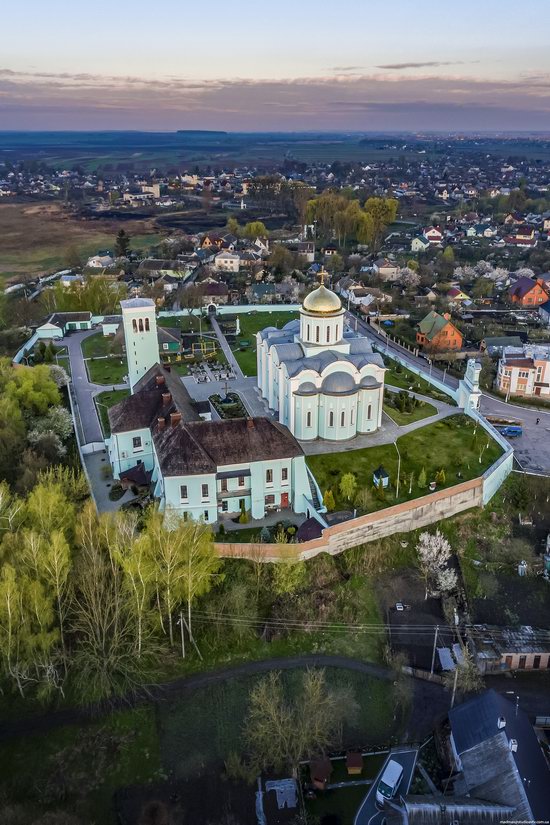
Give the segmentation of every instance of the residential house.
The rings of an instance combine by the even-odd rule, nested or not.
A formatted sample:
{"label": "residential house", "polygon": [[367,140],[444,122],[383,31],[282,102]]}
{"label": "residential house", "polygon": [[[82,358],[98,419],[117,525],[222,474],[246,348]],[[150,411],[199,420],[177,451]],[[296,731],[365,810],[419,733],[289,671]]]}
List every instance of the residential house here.
{"label": "residential house", "polygon": [[537,670],[550,670],[550,640],[546,631],[528,626],[520,626],[515,628],[487,625],[476,625],[471,628],[475,638],[476,662],[483,673],[496,671]]}
{"label": "residential house", "polygon": [[439,227],[430,226],[424,229],[422,234],[429,242],[431,246],[441,246],[443,239],[443,233]]}
{"label": "residential house", "polygon": [[412,239],[411,244],[411,252],[425,252],[430,246],[430,241],[423,235],[416,237]]}
{"label": "residential house", "polygon": [[451,321],[448,313],[441,315],[434,311],[430,311],[417,326],[416,341],[418,345],[426,349],[443,352],[451,350],[456,350],[462,347],[463,336]]}
{"label": "residential house", "polygon": [[297,247],[297,253],[303,256],[307,263],[313,263],[315,256],[315,244],[309,241],[305,241],[299,243]]}
{"label": "residential house", "polygon": [[264,304],[277,302],[278,298],[277,289],[277,285],[273,283],[257,283],[249,286],[246,290],[247,299],[253,304]]}
{"label": "residential house", "polygon": [[504,224],[507,226],[519,226],[525,223],[525,217],[521,213],[517,212],[512,212],[507,214],[504,220]]}
{"label": "residential house", "polygon": [[240,258],[239,254],[226,250],[222,250],[214,257],[214,267],[217,271],[221,271],[237,273],[239,272],[240,264]]}
{"label": "residential house", "polygon": [[499,361],[495,384],[500,393],[525,397],[538,396],[545,398],[550,397],[550,354],[546,351],[539,352],[535,347],[530,348],[524,347],[524,357],[504,351],[503,356]]}
{"label": "residential house", "polygon": [[210,304],[223,305],[227,304],[229,299],[229,290],[227,284],[209,279],[207,279],[199,284],[203,292],[203,306],[206,306]]}
{"label": "residential house", "polygon": [[544,303],[539,305],[538,309],[539,315],[543,323],[546,327],[550,327],[550,300],[548,300]]}
{"label": "residential house", "polygon": [[522,355],[523,351],[523,343],[521,337],[510,335],[505,336],[485,337],[480,343],[480,352],[487,352],[490,356],[501,355],[506,348],[518,350]]}
{"label": "residential house", "polygon": [[550,769],[539,741],[519,698],[513,701],[491,689],[449,710],[450,737],[449,742],[453,768],[461,774],[454,780],[454,791],[473,800],[482,800],[511,807],[513,812],[504,817],[510,821],[543,821],[548,819],[549,806]]}
{"label": "residential house", "polygon": [[471,301],[471,298],[463,291],[458,287],[454,286],[449,289],[446,296],[449,302],[459,304],[463,302]]}
{"label": "residential house", "polygon": [[536,307],[548,301],[550,293],[544,283],[527,277],[521,277],[511,285],[508,291],[508,297],[511,303],[519,305],[523,307]]}
{"label": "residential house", "polygon": [[107,254],[91,256],[87,261],[85,266],[88,268],[97,269],[103,269],[108,268],[114,265],[115,261],[111,255]]}
{"label": "residential house", "polygon": [[221,249],[223,242],[223,237],[215,233],[207,233],[202,238],[199,245],[201,249],[210,249],[214,247]]}
{"label": "residential house", "polygon": [[381,258],[374,262],[372,269],[373,268],[374,273],[384,280],[391,281],[398,280],[401,271],[398,265],[387,258]]}

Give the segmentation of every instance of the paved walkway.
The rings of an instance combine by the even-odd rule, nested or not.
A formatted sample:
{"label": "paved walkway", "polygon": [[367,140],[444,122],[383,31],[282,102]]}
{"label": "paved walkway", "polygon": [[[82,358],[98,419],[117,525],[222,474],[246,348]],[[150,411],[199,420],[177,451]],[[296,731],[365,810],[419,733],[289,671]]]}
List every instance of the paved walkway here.
{"label": "paved walkway", "polygon": [[[121,505],[129,502],[136,498],[130,490],[127,490],[123,496],[116,501],[112,501],[109,497],[109,493],[112,487],[115,482],[110,472],[110,465],[106,449],[98,452],[84,455],[84,460],[90,481],[96,506],[99,513],[112,512],[120,509]],[[107,475],[105,468],[109,468],[109,472]]]}
{"label": "paved walkway", "polygon": [[237,378],[244,378],[244,375],[223,333],[220,328],[216,318],[212,315],[210,319],[212,327],[218,339],[221,348],[228,362],[231,366]]}

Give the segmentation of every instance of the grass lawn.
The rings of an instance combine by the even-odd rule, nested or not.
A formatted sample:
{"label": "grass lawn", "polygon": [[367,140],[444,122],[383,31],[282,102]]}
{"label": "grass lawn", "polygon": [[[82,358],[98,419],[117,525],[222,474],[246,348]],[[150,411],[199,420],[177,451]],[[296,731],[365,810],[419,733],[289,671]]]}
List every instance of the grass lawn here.
{"label": "grass lawn", "polygon": [[415,407],[411,413],[403,412],[388,404],[386,400],[390,391],[386,390],[383,408],[385,413],[399,426],[403,426],[437,414],[437,409],[432,405],[427,402],[421,402],[420,406]]}
{"label": "grass lawn", "polygon": [[403,367],[399,367],[398,363],[388,358],[384,359],[387,370],[385,374],[385,384],[404,389],[408,389],[446,403],[453,406],[457,406],[455,400],[449,395],[436,389],[433,385],[421,377]]}
{"label": "grass lawn", "polygon": [[0,767],[3,779],[3,787],[10,801],[28,804],[29,808],[35,804],[41,812],[62,808],[66,812],[78,810],[83,822],[115,823],[115,815],[112,803],[112,795],[117,788],[133,783],[147,782],[160,777],[160,765],[154,707],[144,707],[115,713],[89,726],[66,726],[44,734],[28,735],[5,742],[0,747]]}
{"label": "grass lawn", "polygon": [[[307,462],[323,492],[330,488],[335,496],[336,509],[349,509],[350,502],[342,498],[339,488],[340,478],[347,473],[352,473],[357,477],[357,493],[366,492],[366,502],[355,502],[359,512],[370,512],[424,495],[428,492],[428,488],[419,489],[417,482],[422,468],[426,469],[427,482],[434,480],[435,473],[443,467],[446,475],[445,484],[439,485],[438,489],[478,477],[501,455],[502,451],[498,444],[489,437],[486,432],[465,415],[457,414],[402,436],[397,440],[401,456],[401,480],[399,500],[395,499],[394,487],[398,463],[397,451],[393,443],[379,446],[343,452],[307,456]],[[380,500],[373,488],[372,474],[381,463],[390,475],[390,489],[386,490],[385,499]],[[409,476],[414,472],[413,490],[409,496]],[[462,474],[462,478],[457,478],[458,471]]]}
{"label": "grass lawn", "polygon": [[272,326],[280,329],[288,322],[298,317],[296,312],[275,311],[273,312],[258,312],[243,314],[239,314],[240,332],[236,340],[249,340],[250,346],[245,350],[240,350],[237,344],[232,346],[235,357],[245,376],[253,376],[257,375],[255,333],[267,327]]}
{"label": "grass lawn", "polygon": [[105,391],[94,397],[104,435],[107,438],[110,434],[110,429],[108,417],[108,409],[118,403],[129,394],[129,390],[122,389],[124,390]]}
{"label": "grass lawn", "polygon": [[[113,336],[104,336],[101,331],[84,339],[81,344],[81,348],[83,353],[84,358],[102,357],[113,353]],[[121,345],[119,344],[119,353],[121,350]]]}
{"label": "grass lawn", "polygon": [[[306,801],[306,809],[310,815],[320,820],[324,817],[337,816],[341,825],[353,825],[356,814],[371,786],[367,785],[338,788],[317,793],[317,799]],[[380,771],[387,757],[386,753],[363,757],[363,771],[360,777],[348,775],[345,765],[345,760],[332,760],[333,772],[330,779],[331,784],[359,779],[375,779]],[[303,781],[310,782],[309,771],[306,767],[302,772]]]}
{"label": "grass lawn", "polygon": [[157,318],[157,325],[162,327],[171,329],[176,328],[185,332],[199,332],[202,327],[203,331],[210,329],[210,323],[207,316],[203,316],[201,322],[198,316],[190,315],[183,316],[161,317]]}
{"label": "grass lawn", "polygon": [[109,385],[122,384],[128,371],[126,358],[121,356],[113,356],[111,357],[98,359],[94,360],[90,359],[85,362],[87,367],[89,379],[92,383]]}
{"label": "grass lawn", "polygon": [[[159,734],[163,765],[166,772],[173,771],[176,777],[186,778],[197,772],[219,768],[232,751],[239,753],[243,751],[242,730],[248,706],[249,692],[260,677],[252,676],[228,680],[203,689],[173,702],[159,705]],[[365,675],[335,668],[326,668],[327,683],[333,688],[346,687],[353,689],[359,712],[355,719],[343,728],[343,745],[348,747],[386,745],[399,731],[400,723],[396,725],[393,720],[393,687],[391,683],[381,681]],[[298,690],[303,669],[283,672],[283,680],[289,696]]]}

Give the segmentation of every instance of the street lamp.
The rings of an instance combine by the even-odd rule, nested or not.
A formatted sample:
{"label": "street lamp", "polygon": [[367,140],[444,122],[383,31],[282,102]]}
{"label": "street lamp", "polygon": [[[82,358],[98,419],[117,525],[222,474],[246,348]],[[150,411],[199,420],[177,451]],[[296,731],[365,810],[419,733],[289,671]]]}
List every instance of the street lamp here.
{"label": "street lamp", "polygon": [[397,446],[397,442],[396,440],[393,442],[397,452],[398,456],[398,468],[397,472],[396,491],[396,502],[400,494],[399,493],[400,473],[401,457],[400,452]]}

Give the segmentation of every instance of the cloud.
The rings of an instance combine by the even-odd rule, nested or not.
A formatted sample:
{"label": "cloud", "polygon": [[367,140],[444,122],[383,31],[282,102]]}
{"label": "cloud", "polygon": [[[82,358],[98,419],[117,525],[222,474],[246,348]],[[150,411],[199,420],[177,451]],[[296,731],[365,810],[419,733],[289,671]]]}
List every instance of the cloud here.
{"label": "cloud", "polygon": [[350,72],[363,70],[365,68],[362,66],[336,66],[330,68],[329,71],[338,72]]}
{"label": "cloud", "polygon": [[404,70],[412,68],[436,67],[454,65],[464,65],[464,61],[428,61],[424,62],[415,62],[399,63],[379,65],[375,68],[387,70]]}
{"label": "cloud", "polygon": [[550,129],[550,97],[547,92],[547,80],[543,75],[521,76],[511,80],[496,80],[430,73],[391,72],[332,74],[325,77],[267,78],[220,78],[209,80],[174,76],[148,77],[71,73],[18,72],[0,68],[0,120],[3,129],[121,129],[168,130],[184,128],[211,128],[241,131],[344,130],[518,129]]}

